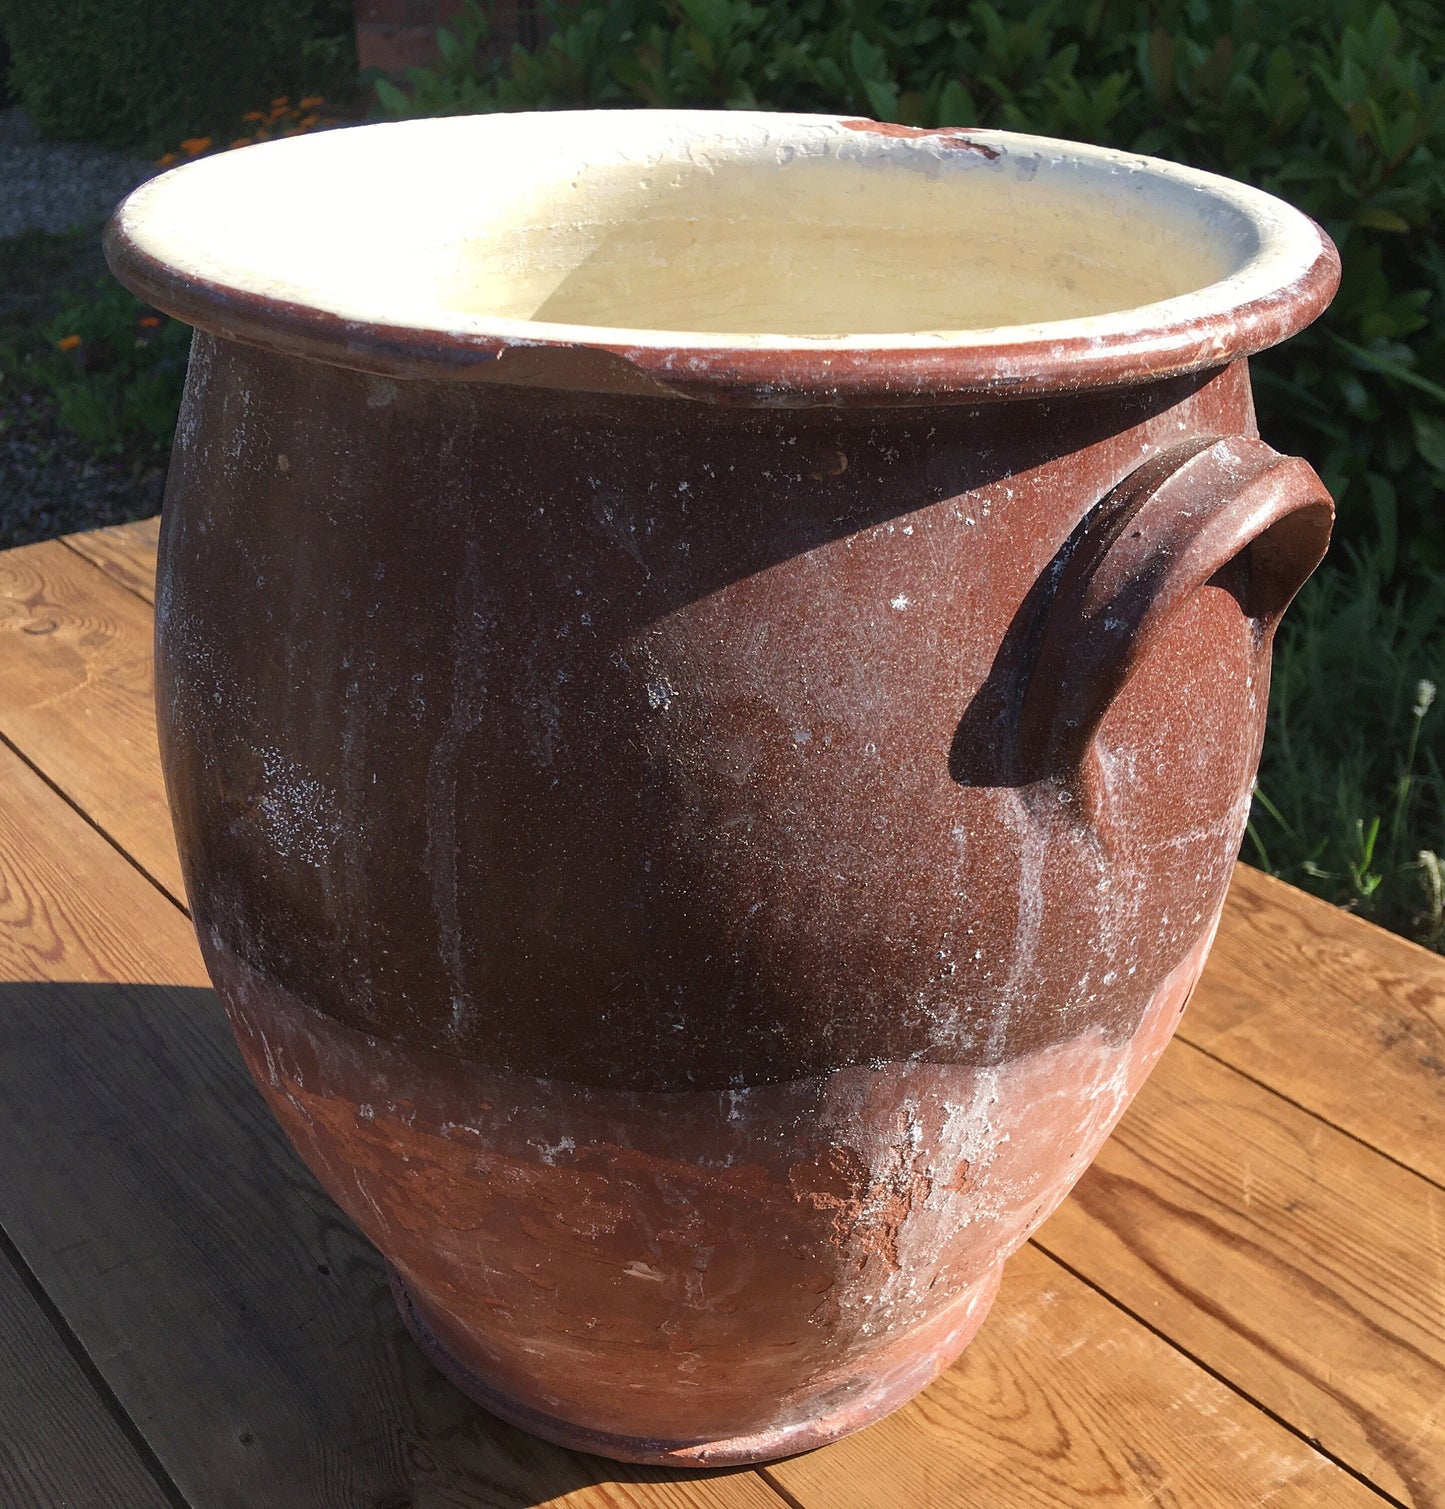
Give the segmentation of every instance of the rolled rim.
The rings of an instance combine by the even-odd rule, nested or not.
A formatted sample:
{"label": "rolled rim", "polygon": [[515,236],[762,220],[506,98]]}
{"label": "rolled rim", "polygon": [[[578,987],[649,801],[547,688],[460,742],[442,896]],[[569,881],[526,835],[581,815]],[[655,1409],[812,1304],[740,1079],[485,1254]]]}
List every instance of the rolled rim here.
{"label": "rolled rim", "polygon": [[[142,185],[119,206],[104,232],[107,261],[123,284],[160,309],[210,334],[390,377],[491,381],[765,405],[950,402],[1131,384],[1220,366],[1280,343],[1322,313],[1339,283],[1339,256],[1323,229],[1284,201],[1232,180],[1132,153],[1001,131],[911,128],[829,116],[697,111],[589,111],[458,117],[355,127],[253,146],[181,166]],[[873,255],[873,288],[913,279],[945,315],[975,247],[989,243],[995,277],[1011,249],[998,244],[1019,211],[1044,217],[1052,255],[1068,254],[1098,286],[1167,279],[1172,245],[1183,263],[1199,252],[1219,275],[1141,302],[1033,321],[857,331],[683,329],[529,317],[417,295],[441,265],[436,248],[488,233],[489,162],[508,161],[508,193],[524,178],[533,142],[539,164],[573,191],[594,160],[610,162],[614,184],[643,169],[706,168],[689,206],[725,191],[731,173],[757,204],[775,190],[802,249],[812,235],[808,195],[819,195],[818,246],[848,208],[842,254],[872,253],[870,220],[889,219],[887,254]],[[596,234],[559,202],[530,210],[526,229],[545,257],[596,260]],[[1097,219],[1091,257],[1069,248],[1069,225],[1080,216]],[[825,266],[812,283],[789,267],[800,301],[831,275]],[[1142,236],[1158,249],[1128,265],[1129,242]],[[532,276],[527,253],[511,250],[516,279]],[[751,244],[760,269],[767,260],[766,225]],[[929,250],[921,272],[909,257],[910,237]],[[423,164],[432,178],[413,190],[407,167]],[[604,200],[600,217],[623,226],[627,216]],[[1099,239],[1117,221],[1116,254]],[[387,244],[367,268],[369,237]],[[509,275],[485,273],[510,298]],[[645,307],[647,268],[632,298]],[[911,223],[894,202],[919,205]],[[1015,260],[1032,252],[1027,239],[1012,249]],[[1101,254],[1125,259],[1101,272]],[[678,231],[666,214],[647,223]],[[307,197],[322,203],[308,222]]]}

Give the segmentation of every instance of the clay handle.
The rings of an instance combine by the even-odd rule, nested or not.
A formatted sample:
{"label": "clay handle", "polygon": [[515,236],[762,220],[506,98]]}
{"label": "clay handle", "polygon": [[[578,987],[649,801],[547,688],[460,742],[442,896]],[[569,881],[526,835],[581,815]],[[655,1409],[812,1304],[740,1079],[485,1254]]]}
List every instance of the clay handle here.
{"label": "clay handle", "polygon": [[1255,626],[1260,646],[1266,649],[1282,614],[1326,552],[1334,507],[1323,484],[1308,463],[1278,454],[1258,439],[1203,437],[1183,444],[1146,462],[1112,491],[1074,542],[1043,624],[1020,715],[1020,747],[1072,796],[1076,815],[1098,828],[1101,785],[1094,743],[1099,724],[1133,672],[1152,651],[1180,606],[1224,568],[1238,561],[1229,582]]}

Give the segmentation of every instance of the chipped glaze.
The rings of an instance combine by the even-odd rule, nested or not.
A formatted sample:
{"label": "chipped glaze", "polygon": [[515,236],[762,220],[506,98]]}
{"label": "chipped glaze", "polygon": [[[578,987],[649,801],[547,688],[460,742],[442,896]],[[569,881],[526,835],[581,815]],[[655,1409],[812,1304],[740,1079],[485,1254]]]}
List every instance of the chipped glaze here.
{"label": "chipped glaze", "polygon": [[[757,1461],[836,1438],[899,1405],[953,1359],[983,1321],[1005,1258],[1066,1194],[1164,1047],[1207,953],[1250,802],[1277,619],[1326,546],[1332,508],[1315,474],[1256,438],[1245,357],[1313,318],[1335,286],[1334,249],[1304,217],[1253,191],[1164,163],[1039,139],[810,117],[622,112],[371,127],[208,159],[137,191],[110,228],[107,251],[127,283],[198,327],[167,493],[157,594],[157,697],[164,763],[191,905],[205,957],[254,1077],[317,1177],[387,1257],[405,1321],[449,1376],[489,1408],[555,1441],[628,1459],[691,1465]],[[960,330],[949,311],[1027,312],[1042,300],[1050,318]],[[435,162],[472,162],[471,190],[440,199]],[[361,222],[396,192],[387,228]]]}

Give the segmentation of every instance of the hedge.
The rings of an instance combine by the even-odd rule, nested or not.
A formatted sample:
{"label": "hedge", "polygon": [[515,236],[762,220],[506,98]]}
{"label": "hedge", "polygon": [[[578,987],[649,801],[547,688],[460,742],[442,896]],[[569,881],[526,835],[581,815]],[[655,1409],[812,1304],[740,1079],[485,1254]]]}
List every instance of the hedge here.
{"label": "hedge", "polygon": [[80,140],[153,154],[234,123],[243,113],[279,94],[326,94],[354,88],[356,70],[351,0],[75,0],[0,0],[0,26],[11,49],[10,87],[43,135]]}

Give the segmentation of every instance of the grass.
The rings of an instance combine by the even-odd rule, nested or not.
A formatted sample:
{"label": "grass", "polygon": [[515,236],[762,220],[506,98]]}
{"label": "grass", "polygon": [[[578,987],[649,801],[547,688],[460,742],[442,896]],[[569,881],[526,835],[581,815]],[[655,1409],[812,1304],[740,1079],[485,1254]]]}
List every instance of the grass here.
{"label": "grass", "polygon": [[0,241],[0,350],[27,352],[43,341],[43,329],[66,297],[76,295],[95,282],[106,270],[97,235],[89,230],[60,233],[29,231]]}
{"label": "grass", "polygon": [[1268,732],[1243,857],[1261,868],[1436,950],[1445,950],[1445,773],[1445,707],[1436,691],[1445,667],[1445,572],[1417,574],[1402,585],[1390,586],[1379,556],[1340,549],[1312,579],[1283,623],[1276,645]]}

